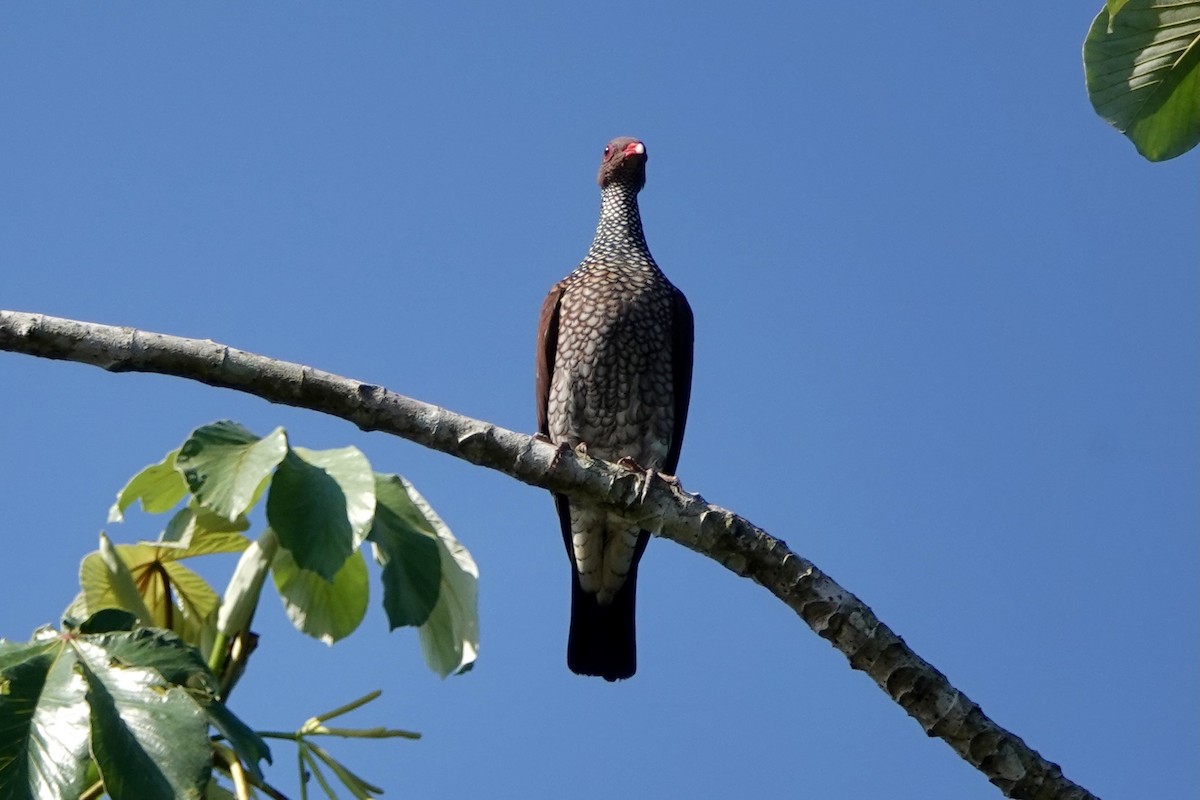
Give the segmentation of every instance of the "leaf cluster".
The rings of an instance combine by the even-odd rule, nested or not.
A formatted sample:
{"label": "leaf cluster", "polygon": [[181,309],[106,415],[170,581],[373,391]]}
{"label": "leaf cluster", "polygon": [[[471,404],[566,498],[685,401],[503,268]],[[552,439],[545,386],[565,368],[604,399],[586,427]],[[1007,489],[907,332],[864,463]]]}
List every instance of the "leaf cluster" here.
{"label": "leaf cluster", "polygon": [[[383,605],[390,627],[417,626],[426,663],[442,677],[470,670],[478,651],[477,569],[469,553],[408,481],[398,475],[376,473],[356,447],[314,451],[291,445],[282,427],[261,438],[235,422],[223,421],[197,428],[181,446],[136,474],[119,492],[108,519],[118,523],[135,503],[151,514],[174,512],[156,541],[116,546],[102,532],[99,549],[83,558],[80,568],[80,592],[65,612],[62,630],[39,629],[29,643],[0,642],[0,798],[84,798],[105,793],[114,798],[251,797],[257,790],[281,798],[265,781],[259,762],[271,756],[263,738],[284,738],[296,743],[304,792],[310,775],[331,798],[336,796],[322,765],[356,798],[381,791],[346,768],[309,738],[320,735],[353,738],[416,738],[417,734],[382,728],[327,728],[324,722],[374,699],[378,693],[310,720],[294,733],[255,733],[224,705],[259,641],[250,628],[268,574],[295,628],[330,645],[354,631],[364,618],[369,597],[365,544],[382,567]],[[182,562],[215,552],[242,554],[222,595]],[[265,498],[266,528],[253,540],[247,537],[250,511]],[[214,766],[233,783],[235,795],[211,779]]]}

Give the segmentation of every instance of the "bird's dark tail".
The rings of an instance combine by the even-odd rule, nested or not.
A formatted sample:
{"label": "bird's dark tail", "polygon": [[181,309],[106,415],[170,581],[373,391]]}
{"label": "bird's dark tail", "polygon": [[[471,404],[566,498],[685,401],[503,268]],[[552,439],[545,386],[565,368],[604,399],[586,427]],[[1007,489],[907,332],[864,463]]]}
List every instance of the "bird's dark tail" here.
{"label": "bird's dark tail", "polygon": [[567,659],[569,668],[576,674],[602,677],[609,681],[627,679],[635,674],[637,664],[635,614],[638,565],[650,537],[647,531],[640,532],[625,582],[608,605],[598,604],[596,595],[583,591],[574,562],[569,504],[565,495],[554,494],[555,501],[565,545],[571,563],[572,597]]}
{"label": "bird's dark tail", "polygon": [[576,674],[602,677],[610,681],[630,678],[636,671],[636,631],[635,626],[636,564],[631,570],[626,581],[608,605],[600,605],[595,595],[582,590],[577,573],[572,569],[572,600],[567,659],[569,668]]}

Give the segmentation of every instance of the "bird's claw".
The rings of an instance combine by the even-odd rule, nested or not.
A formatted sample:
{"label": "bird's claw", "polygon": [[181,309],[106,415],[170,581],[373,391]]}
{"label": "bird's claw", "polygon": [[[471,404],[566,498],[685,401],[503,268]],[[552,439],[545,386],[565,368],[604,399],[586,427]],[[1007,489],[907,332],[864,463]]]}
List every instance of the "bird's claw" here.
{"label": "bird's claw", "polygon": [[631,457],[625,456],[619,459],[616,463],[620,466],[634,472],[647,472],[638,462]]}
{"label": "bird's claw", "polygon": [[554,446],[555,450],[548,466],[548,470],[553,470],[557,465],[562,454],[570,450],[569,444],[565,442],[556,443],[545,434],[541,432],[537,432],[531,437],[536,441]]}

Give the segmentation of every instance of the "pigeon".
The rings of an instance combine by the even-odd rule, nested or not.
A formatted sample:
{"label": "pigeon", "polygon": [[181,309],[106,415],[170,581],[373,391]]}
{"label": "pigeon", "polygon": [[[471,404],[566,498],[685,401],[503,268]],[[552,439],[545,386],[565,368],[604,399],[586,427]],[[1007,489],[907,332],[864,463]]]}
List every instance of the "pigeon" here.
{"label": "pigeon", "polygon": [[[553,444],[579,450],[592,457],[675,476],[690,400],[693,354],[693,315],[685,296],[665,276],[650,254],[643,231],[637,197],[645,182],[647,151],[642,141],[623,136],[607,143],[598,174],[601,198],[600,216],[593,242],[581,264],[550,290],[540,311],[536,365],[538,432]],[[572,572],[572,598],[567,660],[571,671],[612,681],[630,678],[636,671],[635,599],[638,564],[651,534],[612,511],[594,508],[555,493],[554,498]]]}

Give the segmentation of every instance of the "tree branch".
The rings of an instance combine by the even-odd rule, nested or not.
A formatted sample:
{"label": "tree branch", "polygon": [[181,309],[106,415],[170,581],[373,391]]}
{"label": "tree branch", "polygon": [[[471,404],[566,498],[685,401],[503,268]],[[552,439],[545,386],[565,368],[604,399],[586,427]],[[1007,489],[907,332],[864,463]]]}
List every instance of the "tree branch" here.
{"label": "tree branch", "polygon": [[997,725],[929,663],[918,656],[861,601],[780,541],[738,516],[652,474],[641,474],[365,383],[293,363],[274,360],[212,342],[20,312],[0,311],[0,350],[89,364],[114,372],[136,371],[171,375],[252,394],[269,401],[313,410],[348,420],[364,430],[386,432],[510,476],[525,483],[621,510],[639,524],[714,560],[739,576],[752,578],[789,606],[819,635],[848,657],[851,667],[864,672],[931,735],[942,739],[1009,797],[1036,800],[1096,800],[1092,794],[1064,777],[1059,766],[1044,759],[1014,734]]}

